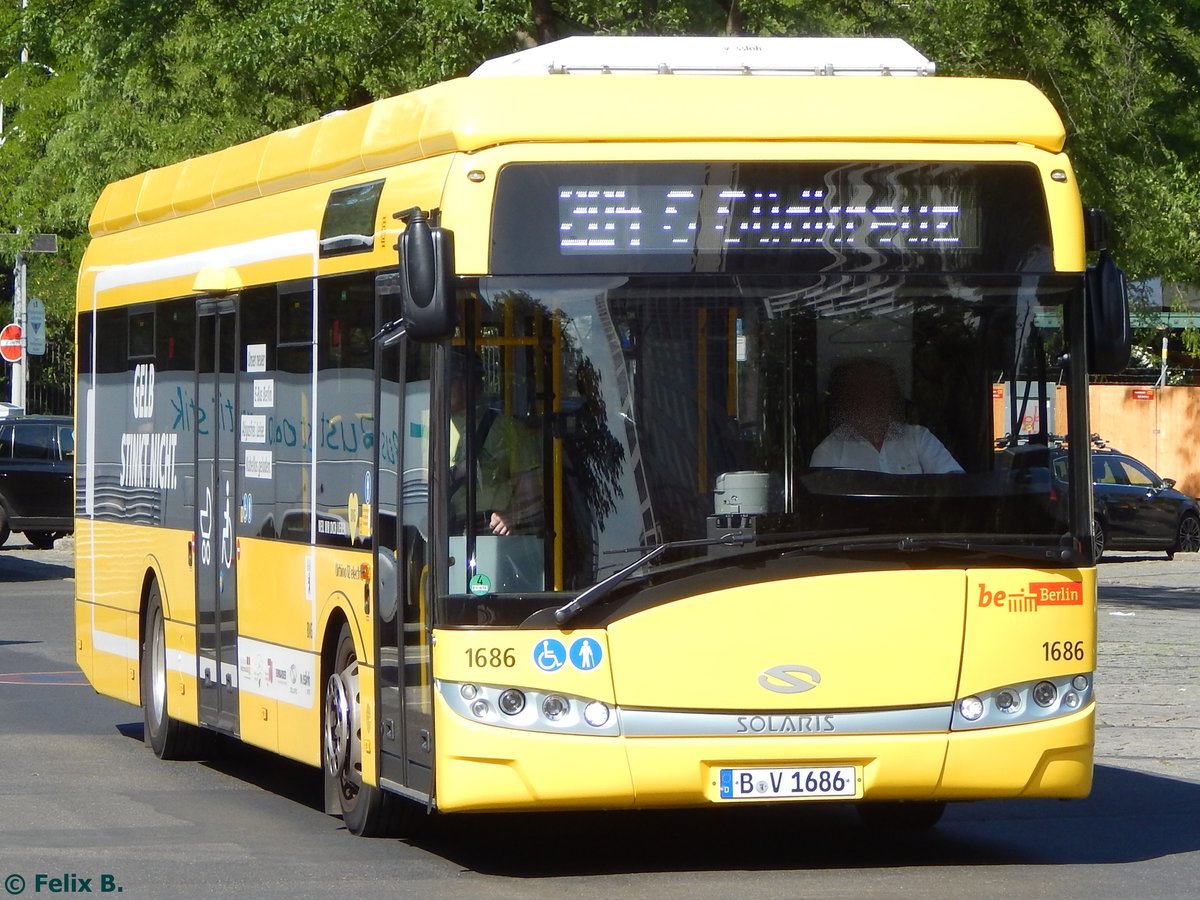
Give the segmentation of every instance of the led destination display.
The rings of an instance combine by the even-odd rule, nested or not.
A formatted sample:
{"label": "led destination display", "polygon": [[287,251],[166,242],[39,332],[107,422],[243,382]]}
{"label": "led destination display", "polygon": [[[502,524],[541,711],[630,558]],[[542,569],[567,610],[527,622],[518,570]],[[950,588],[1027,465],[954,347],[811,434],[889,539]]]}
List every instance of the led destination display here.
{"label": "led destination display", "polygon": [[664,272],[771,272],[893,270],[920,271],[1028,271],[1027,259],[1047,257],[1038,250],[1049,246],[1048,217],[1039,172],[1027,164],[947,162],[737,162],[522,163],[506,166],[499,174],[493,221],[491,265],[492,274]]}
{"label": "led destination display", "polygon": [[848,192],[870,198],[864,201],[833,199],[837,192],[821,187],[766,187],[747,189],[724,185],[572,185],[559,188],[559,247],[564,254],[718,252],[730,249],[855,249],[859,250],[944,248],[977,249],[976,209],[962,205],[960,190],[939,190],[936,185],[915,189],[889,185],[886,200],[868,186]]}

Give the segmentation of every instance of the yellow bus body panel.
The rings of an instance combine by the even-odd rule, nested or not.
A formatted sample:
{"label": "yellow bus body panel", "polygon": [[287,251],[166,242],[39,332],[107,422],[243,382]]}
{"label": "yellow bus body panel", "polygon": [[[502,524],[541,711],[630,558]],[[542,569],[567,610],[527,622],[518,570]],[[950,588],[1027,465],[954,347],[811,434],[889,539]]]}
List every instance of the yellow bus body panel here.
{"label": "yellow bus body panel", "polygon": [[1094,568],[1073,569],[982,569],[968,571],[966,630],[964,640],[960,697],[991,688],[1042,678],[1092,672],[1096,669],[1096,574]]}
{"label": "yellow bus body panel", "polygon": [[1095,721],[1095,702],[1072,715],[1039,723],[956,733],[952,735],[938,797],[945,800],[1021,797],[1081,798],[1087,796],[1092,786]]}
{"label": "yellow bus body panel", "polygon": [[[916,706],[948,703],[957,684],[963,626],[963,571],[847,573],[745,585],[670,602],[617,621],[608,628],[616,696],[622,706],[669,709],[794,710]],[[820,683],[804,693],[780,693],[765,689],[760,682],[765,669],[783,665],[802,665],[820,672]]]}

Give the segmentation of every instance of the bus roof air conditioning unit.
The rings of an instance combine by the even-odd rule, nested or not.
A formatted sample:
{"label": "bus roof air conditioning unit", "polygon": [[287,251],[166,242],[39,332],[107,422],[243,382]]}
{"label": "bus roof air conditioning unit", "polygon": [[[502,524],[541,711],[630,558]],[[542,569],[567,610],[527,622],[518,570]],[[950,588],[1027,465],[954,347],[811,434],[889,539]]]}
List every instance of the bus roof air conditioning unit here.
{"label": "bus roof air conditioning unit", "polygon": [[779,37],[754,38],[614,36],[574,36],[484,62],[472,73],[472,77],[550,74],[603,74],[800,75],[919,76],[935,74],[935,64],[899,38],[835,38]]}

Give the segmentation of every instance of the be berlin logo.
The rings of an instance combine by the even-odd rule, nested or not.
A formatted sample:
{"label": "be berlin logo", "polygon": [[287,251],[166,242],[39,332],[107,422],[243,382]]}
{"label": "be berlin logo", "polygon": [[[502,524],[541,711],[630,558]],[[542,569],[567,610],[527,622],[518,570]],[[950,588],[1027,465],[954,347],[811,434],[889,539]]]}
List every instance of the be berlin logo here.
{"label": "be berlin logo", "polygon": [[65,873],[61,875],[41,873],[34,874],[29,882],[22,874],[14,873],[5,877],[4,886],[7,893],[14,896],[28,892],[38,894],[61,894],[122,893],[123,889],[114,876],[106,873],[95,876],[83,876],[76,873]]}

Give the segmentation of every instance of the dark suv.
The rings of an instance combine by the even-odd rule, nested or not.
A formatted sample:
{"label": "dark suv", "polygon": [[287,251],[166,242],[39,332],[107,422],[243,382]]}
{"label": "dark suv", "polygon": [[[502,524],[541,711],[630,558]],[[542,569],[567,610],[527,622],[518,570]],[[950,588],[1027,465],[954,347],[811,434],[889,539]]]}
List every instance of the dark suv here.
{"label": "dark suv", "polygon": [[[1145,464],[1130,456],[1108,448],[1092,446],[1092,471],[1095,518],[1094,536],[1097,559],[1105,549],[1124,550],[1164,550],[1171,559],[1175,552],[1197,552],[1200,548],[1200,506],[1196,499],[1175,489],[1175,480],[1161,478]],[[1066,482],[1067,464],[1065,452],[1053,456],[1054,479]]]}
{"label": "dark suv", "polygon": [[74,491],[73,482],[74,436],[72,418],[59,416],[24,416],[0,419],[0,546],[6,542],[11,531],[24,532],[25,536],[36,548],[49,549],[56,539],[72,533],[74,522]]}

